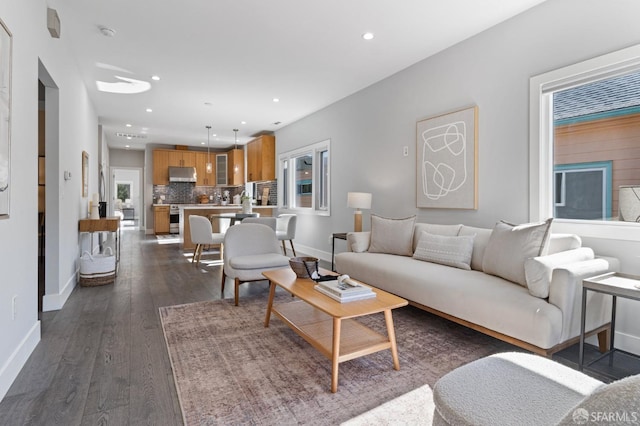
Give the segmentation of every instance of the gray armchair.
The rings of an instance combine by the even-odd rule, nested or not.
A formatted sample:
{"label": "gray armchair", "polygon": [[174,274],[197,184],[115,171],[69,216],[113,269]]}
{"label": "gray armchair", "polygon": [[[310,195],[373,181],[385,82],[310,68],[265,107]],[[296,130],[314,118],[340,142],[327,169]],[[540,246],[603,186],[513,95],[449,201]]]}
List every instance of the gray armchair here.
{"label": "gray armchair", "polygon": [[242,223],[231,227],[227,230],[224,240],[224,262],[221,289],[223,294],[227,276],[235,281],[234,296],[234,302],[237,307],[239,303],[239,285],[246,282],[260,281],[267,280],[261,273],[267,270],[289,267],[289,258],[281,254],[275,232],[267,225],[255,223]]}

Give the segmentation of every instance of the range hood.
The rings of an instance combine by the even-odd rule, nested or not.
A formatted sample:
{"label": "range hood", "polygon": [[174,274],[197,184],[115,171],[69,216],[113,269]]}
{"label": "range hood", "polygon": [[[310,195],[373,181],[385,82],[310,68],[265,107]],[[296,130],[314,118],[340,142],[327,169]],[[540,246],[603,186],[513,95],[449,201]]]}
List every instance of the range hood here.
{"label": "range hood", "polygon": [[196,182],[196,171],[195,167],[169,167],[169,182]]}

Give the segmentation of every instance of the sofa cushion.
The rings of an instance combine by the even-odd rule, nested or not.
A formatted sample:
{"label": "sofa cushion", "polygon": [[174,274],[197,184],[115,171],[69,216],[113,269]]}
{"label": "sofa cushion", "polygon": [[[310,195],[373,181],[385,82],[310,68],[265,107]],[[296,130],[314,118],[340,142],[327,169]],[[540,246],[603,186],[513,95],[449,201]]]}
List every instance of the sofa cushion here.
{"label": "sofa cushion", "polygon": [[497,223],[493,230],[483,258],[483,272],[498,276],[526,287],[526,281],[524,269],[524,261],[528,258],[539,256],[547,253],[550,228],[552,218],[544,222],[515,225],[504,222]]}
{"label": "sofa cushion", "polygon": [[450,236],[436,235],[423,231],[413,255],[415,259],[446,265],[463,269],[469,270],[472,254],[474,236]]}
{"label": "sofa cushion", "polygon": [[423,232],[427,232],[433,235],[452,236],[457,236],[462,226],[461,224],[455,225],[446,225],[423,223],[416,223],[414,227],[412,252],[415,252],[419,240]]}
{"label": "sofa cushion", "polygon": [[371,241],[368,252],[373,253],[382,253],[406,256],[412,256],[412,239],[415,220],[415,216],[402,219],[385,218],[374,214],[371,214]]}
{"label": "sofa cushion", "polygon": [[486,247],[490,239],[492,233],[492,229],[474,227],[463,225],[458,235],[463,236],[474,236],[474,243],[471,262],[471,269],[475,270],[482,271],[482,267],[483,259]]}
{"label": "sofa cushion", "polygon": [[553,270],[558,267],[571,263],[594,259],[594,251],[590,248],[584,247],[553,254],[526,259],[524,264],[525,268],[525,272],[526,284],[530,294],[537,297],[546,298],[549,296],[549,291]]}
{"label": "sofa cushion", "polygon": [[525,287],[511,283],[502,278],[473,270],[464,270],[434,263],[417,261],[411,257],[389,255],[377,253],[361,253],[343,252],[336,255],[335,262],[337,271],[368,284],[453,316],[546,349],[553,347],[560,342],[563,319],[561,309],[543,299],[531,296]]}
{"label": "sofa cushion", "polygon": [[579,235],[562,233],[562,234],[550,234],[548,254],[552,254],[564,251],[580,248],[582,245],[582,241]]}

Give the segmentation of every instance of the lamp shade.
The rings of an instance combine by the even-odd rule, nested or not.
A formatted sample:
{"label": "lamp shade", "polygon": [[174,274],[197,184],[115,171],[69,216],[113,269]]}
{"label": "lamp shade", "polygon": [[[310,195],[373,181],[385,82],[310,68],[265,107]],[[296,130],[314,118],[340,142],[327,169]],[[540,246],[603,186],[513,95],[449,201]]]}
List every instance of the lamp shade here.
{"label": "lamp shade", "polygon": [[358,209],[371,209],[372,197],[372,193],[354,192],[348,192],[348,207]]}

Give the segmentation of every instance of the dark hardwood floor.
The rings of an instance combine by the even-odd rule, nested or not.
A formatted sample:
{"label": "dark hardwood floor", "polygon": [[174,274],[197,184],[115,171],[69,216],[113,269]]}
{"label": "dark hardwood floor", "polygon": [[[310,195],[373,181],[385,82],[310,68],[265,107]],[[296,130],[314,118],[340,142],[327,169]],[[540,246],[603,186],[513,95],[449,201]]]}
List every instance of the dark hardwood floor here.
{"label": "dark hardwood floor", "polygon": [[[221,268],[218,253],[203,254],[203,262],[198,269],[183,252],[180,244],[172,243],[170,239],[158,240],[153,236],[145,236],[142,232],[125,230],[122,234],[120,270],[115,284],[97,287],[76,287],[61,311],[42,313],[42,339],[0,405],[0,425],[7,425],[167,425],[182,425],[182,419],[158,313],[159,307],[220,298]],[[243,284],[241,296],[268,292],[266,283]],[[225,296],[232,303],[233,285],[227,285]]]}

